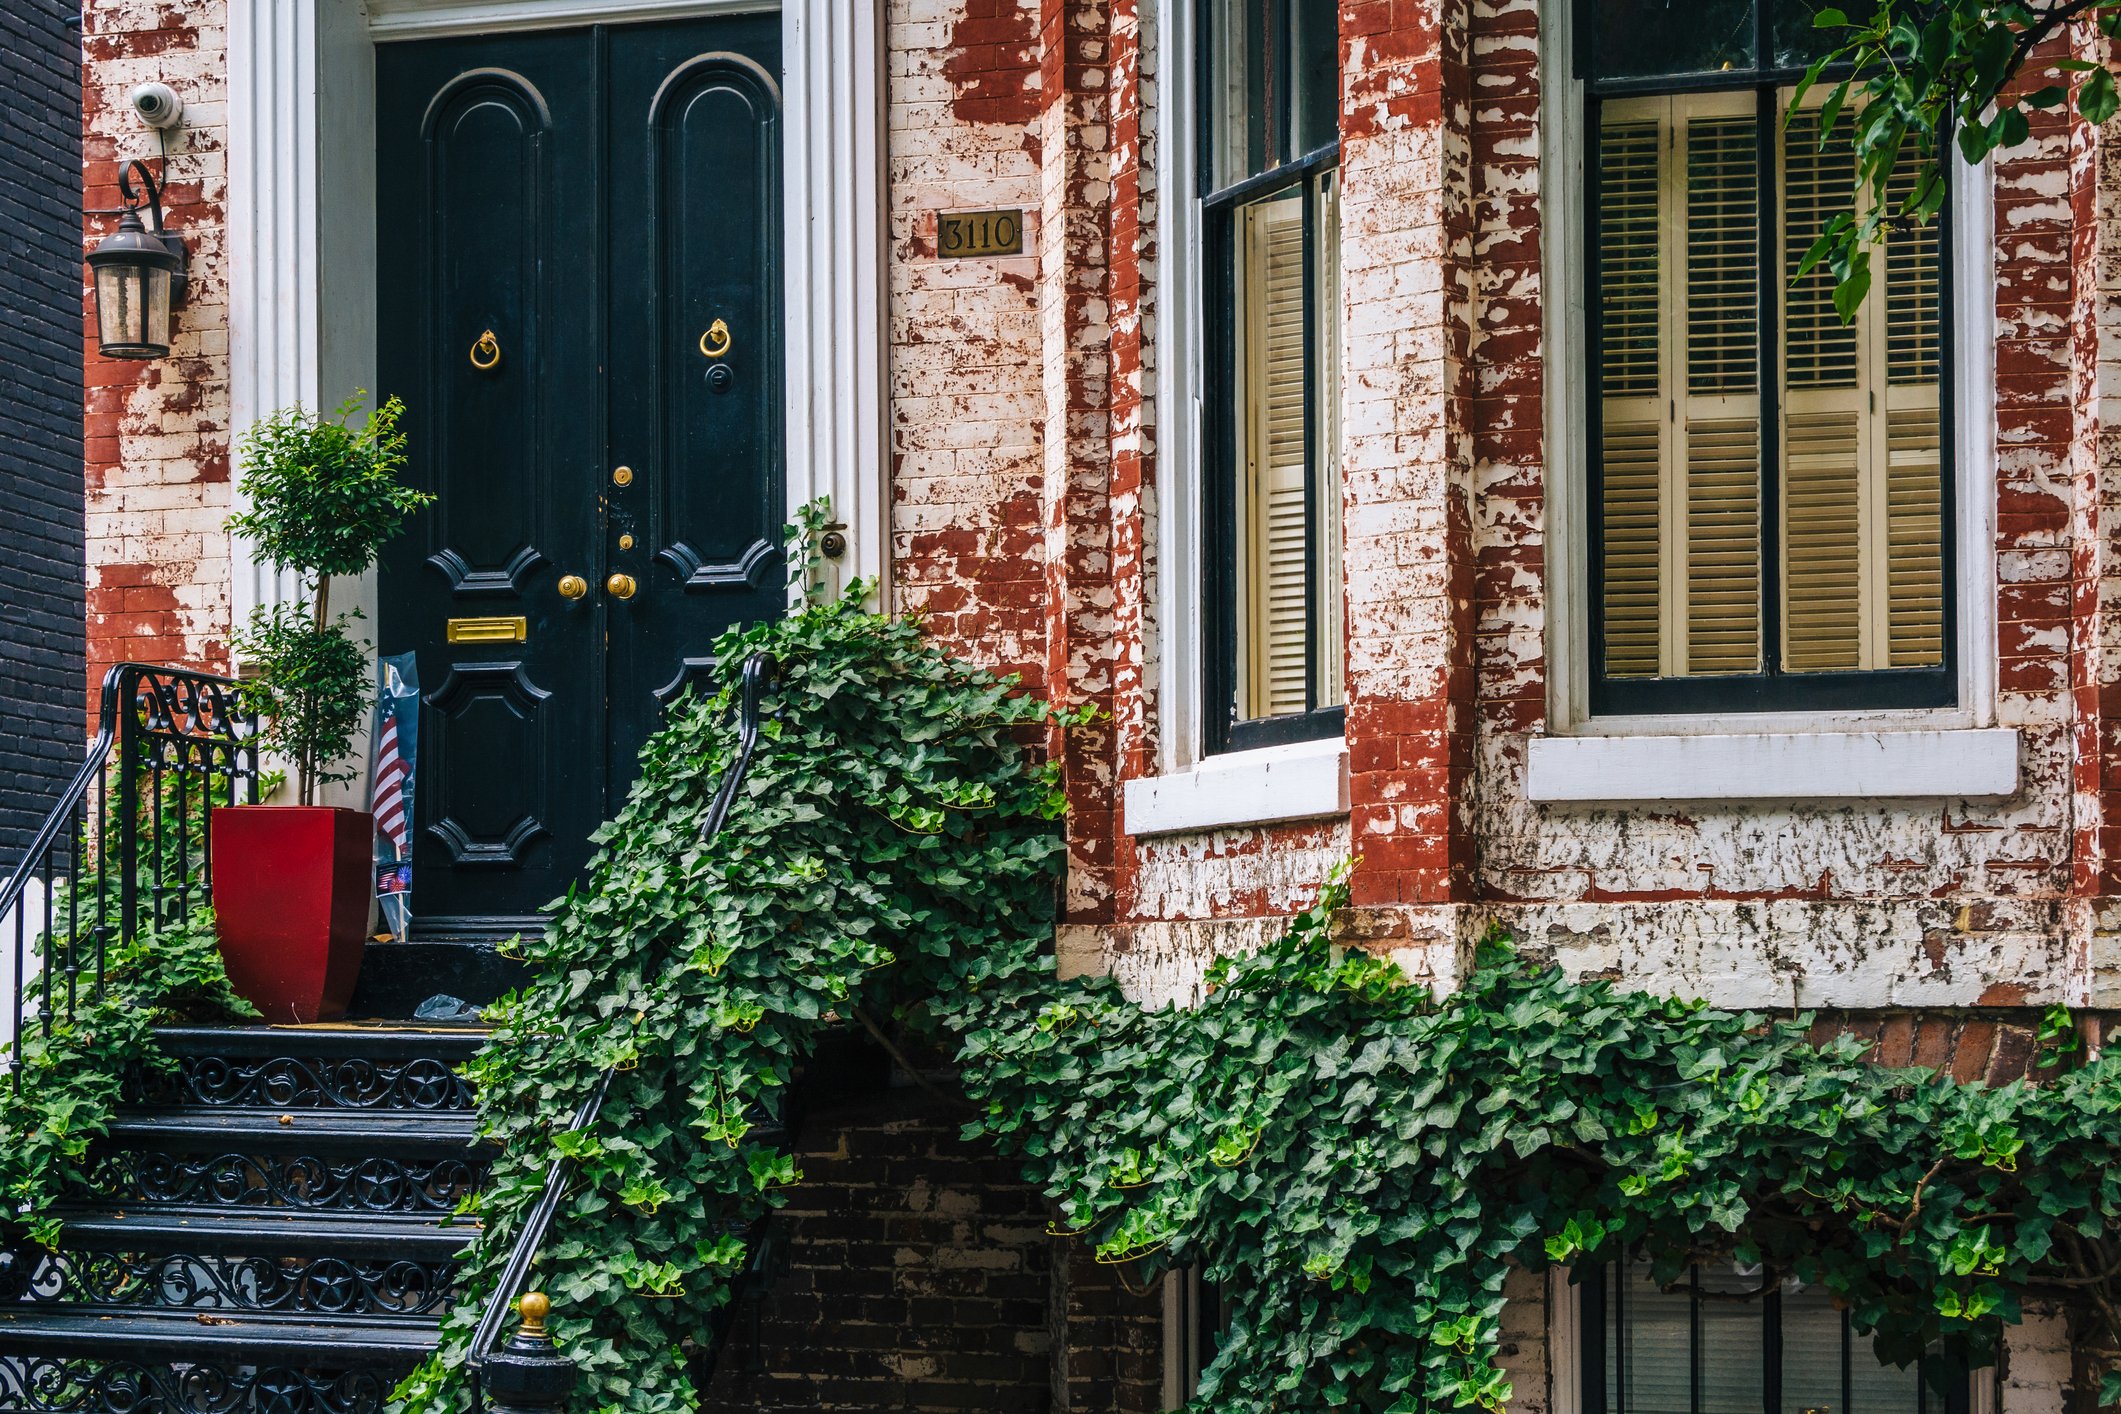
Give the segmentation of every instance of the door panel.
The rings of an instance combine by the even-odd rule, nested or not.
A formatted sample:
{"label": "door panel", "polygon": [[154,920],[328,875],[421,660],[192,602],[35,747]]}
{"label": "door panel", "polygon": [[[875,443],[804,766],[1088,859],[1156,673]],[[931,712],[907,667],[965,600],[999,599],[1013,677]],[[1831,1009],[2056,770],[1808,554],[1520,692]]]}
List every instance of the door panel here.
{"label": "door panel", "polygon": [[640,253],[612,270],[612,328],[645,330],[646,338],[617,340],[611,351],[612,458],[636,470],[631,486],[612,488],[608,555],[642,586],[634,600],[614,606],[611,671],[613,712],[608,768],[616,779],[630,779],[633,759],[663,710],[712,668],[712,642],[729,626],[780,612],[785,577],[778,543],[785,512],[781,441],[783,359],[779,325],[781,216],[778,24],[769,16],[719,24],[709,48],[692,26],[651,26],[613,32],[610,217],[613,249]]}
{"label": "door panel", "polygon": [[[550,474],[537,458],[538,386],[531,373],[540,366],[540,145],[550,125],[540,100],[512,76],[488,75],[465,81],[437,100],[427,139],[432,226],[427,238],[439,304],[426,311],[441,355],[426,387],[432,442],[450,494],[437,503],[429,527],[434,543],[427,560],[459,596],[518,597],[545,559],[540,531],[549,487],[525,484],[525,474]],[[454,344],[466,351],[460,368],[445,353]]]}
{"label": "door panel", "polygon": [[[379,577],[379,646],[386,654],[417,650],[424,699],[413,856],[416,928],[455,935],[513,931],[577,875],[604,802],[603,754],[587,747],[602,730],[602,626],[594,603],[562,599],[556,587],[562,573],[592,573],[597,550],[595,468],[599,454],[595,282],[579,279],[579,252],[595,250],[595,67],[590,47],[542,36],[385,46],[379,53],[379,391],[405,399],[410,479],[439,498],[385,554]],[[477,618],[524,621],[522,641],[450,642],[449,622]]]}
{"label": "door panel", "polygon": [[[633,778],[638,750],[667,707],[712,665],[712,641],[729,626],[780,611],[783,576],[780,126],[778,21],[770,15],[390,44],[379,49],[379,392],[404,397],[414,481],[440,497],[384,557],[378,643],[385,654],[417,649],[425,697],[412,889],[415,932],[459,937],[536,926],[536,911],[579,877],[593,828],[617,808]],[[450,619],[521,617],[522,640],[450,642]],[[562,576],[581,576],[588,592],[563,598]],[[614,574],[639,586],[629,599],[607,588]]]}

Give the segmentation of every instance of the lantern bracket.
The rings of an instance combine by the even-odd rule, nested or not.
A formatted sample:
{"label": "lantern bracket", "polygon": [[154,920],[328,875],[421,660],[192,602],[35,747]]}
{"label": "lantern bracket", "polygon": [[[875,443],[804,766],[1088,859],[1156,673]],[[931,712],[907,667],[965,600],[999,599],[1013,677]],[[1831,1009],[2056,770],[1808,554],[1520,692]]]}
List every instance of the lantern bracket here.
{"label": "lantern bracket", "polygon": [[[161,188],[145,159],[134,159],[119,174],[119,190],[125,212],[136,221],[142,205],[147,208],[151,223],[145,226],[146,233],[156,237],[177,260],[177,268],[171,276],[170,302],[173,308],[184,304],[188,288],[188,252],[181,238],[164,228],[161,198]],[[135,173],[144,191],[136,192],[134,185]]]}

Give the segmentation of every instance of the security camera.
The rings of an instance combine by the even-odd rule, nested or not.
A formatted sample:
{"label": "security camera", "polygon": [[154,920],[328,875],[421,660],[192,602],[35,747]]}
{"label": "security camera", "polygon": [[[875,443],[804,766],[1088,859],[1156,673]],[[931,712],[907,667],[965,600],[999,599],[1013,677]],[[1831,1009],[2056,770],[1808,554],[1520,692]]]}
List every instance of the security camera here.
{"label": "security camera", "polygon": [[177,93],[166,84],[154,82],[137,86],[131,91],[130,101],[136,114],[145,125],[154,129],[167,129],[175,127],[182,119],[183,102]]}

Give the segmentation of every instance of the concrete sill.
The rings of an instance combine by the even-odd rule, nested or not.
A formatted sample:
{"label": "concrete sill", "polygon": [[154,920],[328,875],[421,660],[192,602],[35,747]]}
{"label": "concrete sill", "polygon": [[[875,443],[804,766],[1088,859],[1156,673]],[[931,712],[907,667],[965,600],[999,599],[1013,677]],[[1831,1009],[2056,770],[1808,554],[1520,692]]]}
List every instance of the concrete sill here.
{"label": "concrete sill", "polygon": [[1793,733],[1738,735],[1532,737],[1527,744],[1526,790],[1530,801],[1543,804],[1670,804],[1705,802],[2002,798],[2017,792],[2020,743],[2015,729],[1990,729]]}
{"label": "concrete sill", "polygon": [[1234,753],[1210,758],[1187,772],[1125,781],[1123,796],[1125,828],[1131,835],[1144,836],[1335,816],[1349,811],[1347,749],[1344,740],[1334,739]]}

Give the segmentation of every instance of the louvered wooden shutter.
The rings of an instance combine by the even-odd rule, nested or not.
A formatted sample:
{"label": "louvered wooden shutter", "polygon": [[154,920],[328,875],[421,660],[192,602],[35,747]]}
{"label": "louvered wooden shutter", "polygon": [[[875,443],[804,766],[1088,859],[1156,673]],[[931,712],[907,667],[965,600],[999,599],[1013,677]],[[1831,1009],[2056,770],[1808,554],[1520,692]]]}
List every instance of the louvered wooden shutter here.
{"label": "louvered wooden shutter", "polygon": [[1610,104],[1599,145],[1603,590],[1606,673],[1620,678],[1754,672],[1760,667],[1760,573],[1757,124],[1744,100],[1716,95]]}
{"label": "louvered wooden shutter", "polygon": [[1300,200],[1261,203],[1246,214],[1249,273],[1246,364],[1251,373],[1248,442],[1253,511],[1248,536],[1250,611],[1245,617],[1250,641],[1241,646],[1250,677],[1249,715],[1265,718],[1307,710],[1307,567],[1306,536],[1303,221]]}
{"label": "louvered wooden shutter", "polygon": [[[1833,275],[1821,267],[1787,289],[1785,296],[1783,463],[1784,660],[1793,673],[1941,665],[1943,610],[1936,233],[1897,233],[1873,263],[1874,290],[1852,325],[1843,325],[1832,305]],[[1822,151],[1817,110],[1793,113],[1784,137],[1783,267],[1792,277],[1814,239],[1855,188],[1856,165],[1845,118]]]}
{"label": "louvered wooden shutter", "polygon": [[1342,499],[1339,447],[1342,390],[1340,300],[1340,186],[1337,172],[1322,177],[1317,197],[1312,267],[1314,358],[1312,406],[1314,415],[1313,454],[1319,464],[1313,487],[1316,550],[1317,678],[1313,707],[1328,708],[1345,704],[1345,622]]}
{"label": "louvered wooden shutter", "polygon": [[1699,116],[1681,127],[1685,177],[1686,287],[1685,330],[1687,366],[1683,419],[1685,454],[1685,653],[1682,671],[1692,675],[1755,672],[1760,668],[1760,453],[1758,379],[1758,264],[1760,248],[1757,119]]}
{"label": "louvered wooden shutter", "polygon": [[[1935,667],[1944,663],[1943,549],[1945,526],[1941,473],[1942,458],[1939,233],[1935,222],[1925,228],[1895,233],[1885,252],[1886,290],[1885,379],[1887,484],[1886,666],[1898,668]],[[1892,200],[1903,200],[1914,178],[1911,171],[1897,172]]]}
{"label": "louvered wooden shutter", "polygon": [[1605,123],[1599,142],[1599,312],[1601,333],[1603,602],[1606,672],[1614,677],[1651,677],[1661,674],[1664,435],[1667,419],[1661,351],[1664,336],[1662,178],[1666,125],[1631,117]]}
{"label": "louvered wooden shutter", "polygon": [[[1858,328],[1843,325],[1832,303],[1834,277],[1822,266],[1786,290],[1784,298],[1784,661],[1790,671],[1852,670],[1862,666],[1867,390],[1863,385]],[[1783,266],[1786,279],[1794,275],[1815,236],[1835,212],[1845,209],[1855,185],[1855,155],[1844,143],[1820,152],[1817,110],[1793,114],[1784,128]]]}

